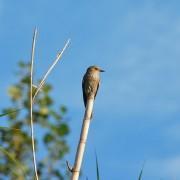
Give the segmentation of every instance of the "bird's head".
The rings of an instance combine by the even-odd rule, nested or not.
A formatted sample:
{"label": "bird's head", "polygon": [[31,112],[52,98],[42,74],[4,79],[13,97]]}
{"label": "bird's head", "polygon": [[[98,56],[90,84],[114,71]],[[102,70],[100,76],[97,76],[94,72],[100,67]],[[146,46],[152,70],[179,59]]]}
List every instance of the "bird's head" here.
{"label": "bird's head", "polygon": [[87,72],[99,72],[97,73],[102,72],[106,72],[99,67],[94,65],[95,66],[92,66],[88,67]]}

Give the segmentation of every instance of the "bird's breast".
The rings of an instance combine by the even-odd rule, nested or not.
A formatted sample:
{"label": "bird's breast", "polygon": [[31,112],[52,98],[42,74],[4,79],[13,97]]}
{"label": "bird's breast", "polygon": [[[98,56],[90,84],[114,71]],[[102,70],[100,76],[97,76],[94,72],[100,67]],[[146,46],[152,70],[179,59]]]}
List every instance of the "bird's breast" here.
{"label": "bird's breast", "polygon": [[95,80],[99,80],[99,73],[95,72],[93,73],[88,73],[87,75],[89,79]]}

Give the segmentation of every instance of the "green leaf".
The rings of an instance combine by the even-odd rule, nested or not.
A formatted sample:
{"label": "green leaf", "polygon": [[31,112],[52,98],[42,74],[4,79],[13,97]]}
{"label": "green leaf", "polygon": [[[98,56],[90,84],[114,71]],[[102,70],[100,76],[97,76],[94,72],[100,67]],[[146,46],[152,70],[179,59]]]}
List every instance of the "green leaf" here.
{"label": "green leaf", "polygon": [[52,104],[53,102],[53,100],[47,95],[42,98],[38,100],[39,105],[42,106],[48,106]]}
{"label": "green leaf", "polygon": [[67,108],[65,106],[61,106],[60,109],[60,110],[64,115],[67,111]]}
{"label": "green leaf", "polygon": [[65,135],[69,133],[69,128],[67,124],[63,123],[58,127],[57,125],[56,131],[59,136],[61,136]]}
{"label": "green leaf", "polygon": [[50,109],[49,114],[53,116],[53,118],[55,118],[57,120],[61,120],[62,119],[61,115],[56,112],[52,110],[51,111]]}
{"label": "green leaf", "polygon": [[29,68],[30,67],[30,63],[29,62],[25,62],[21,60],[20,62],[19,60],[18,66],[21,68],[19,69]]}
{"label": "green leaf", "polygon": [[54,139],[53,135],[48,133],[45,135],[44,136],[43,140],[45,144],[47,144],[53,141]]}
{"label": "green leaf", "polygon": [[59,170],[53,170],[52,173],[53,174],[57,177],[59,178],[57,179],[64,179],[60,173]]}
{"label": "green leaf", "polygon": [[52,86],[48,84],[44,84],[43,89],[42,87],[43,92],[47,94],[52,90]]}
{"label": "green leaf", "polygon": [[49,113],[49,109],[46,107],[42,107],[41,109],[40,107],[39,114],[43,116],[47,116]]}
{"label": "green leaf", "polygon": [[0,114],[0,117],[7,116],[17,112],[21,110],[22,108],[18,109],[16,109],[3,112],[5,113]]}
{"label": "green leaf", "polygon": [[30,85],[28,84],[30,84],[30,79],[29,74],[28,76],[24,76],[21,80],[21,83],[26,84]]}
{"label": "green leaf", "polygon": [[19,65],[20,68],[24,68],[26,65],[23,61],[19,61],[18,65]]}
{"label": "green leaf", "polygon": [[14,100],[17,100],[21,98],[22,96],[22,92],[20,88],[16,85],[17,86],[12,86],[8,89],[8,93],[10,97]]}

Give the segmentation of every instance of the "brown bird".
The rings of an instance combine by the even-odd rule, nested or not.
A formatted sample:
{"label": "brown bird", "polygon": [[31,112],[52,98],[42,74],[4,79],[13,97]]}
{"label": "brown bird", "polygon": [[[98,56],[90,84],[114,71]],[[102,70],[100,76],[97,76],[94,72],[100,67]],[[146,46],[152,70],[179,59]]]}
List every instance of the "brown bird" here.
{"label": "brown bird", "polygon": [[83,94],[84,104],[86,108],[87,100],[93,98],[91,99],[95,99],[99,86],[100,80],[100,72],[104,72],[105,71],[101,69],[97,66],[90,66],[87,70],[83,78],[82,85]]}

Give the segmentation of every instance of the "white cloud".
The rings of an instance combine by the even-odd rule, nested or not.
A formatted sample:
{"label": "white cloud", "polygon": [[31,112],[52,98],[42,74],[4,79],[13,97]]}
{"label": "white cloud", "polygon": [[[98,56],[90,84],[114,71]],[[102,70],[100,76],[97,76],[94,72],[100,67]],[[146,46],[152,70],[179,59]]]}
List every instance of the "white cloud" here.
{"label": "white cloud", "polygon": [[162,180],[175,179],[180,179],[180,173],[179,169],[180,165],[180,154],[179,156],[167,158],[161,159],[156,159],[148,161],[147,162],[145,166],[144,173],[144,177],[146,180],[146,177],[149,178],[151,177],[157,179],[157,177],[160,178],[164,179]]}

